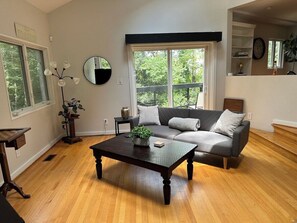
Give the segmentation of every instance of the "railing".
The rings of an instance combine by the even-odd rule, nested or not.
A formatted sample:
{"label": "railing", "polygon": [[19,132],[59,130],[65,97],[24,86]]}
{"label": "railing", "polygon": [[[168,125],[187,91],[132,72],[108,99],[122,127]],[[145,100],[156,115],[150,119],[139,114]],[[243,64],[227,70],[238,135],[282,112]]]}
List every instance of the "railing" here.
{"label": "railing", "polygon": [[[153,94],[153,100],[148,102],[142,102],[138,101],[138,104],[143,105],[149,106],[150,105],[156,105],[157,99],[157,93],[160,92],[167,92],[168,86],[166,85],[158,85],[154,86],[149,86],[136,88],[137,93],[145,93],[152,92]],[[186,95],[187,105],[191,104],[190,103],[190,89],[192,89],[199,88],[199,92],[203,92],[203,83],[191,83],[187,84],[181,84],[173,85],[173,90],[187,89],[186,90]],[[198,96],[198,94],[195,99],[196,101]],[[171,97],[174,97],[174,93],[173,96]],[[174,99],[173,102],[174,103]],[[173,105],[174,108],[174,104]]]}

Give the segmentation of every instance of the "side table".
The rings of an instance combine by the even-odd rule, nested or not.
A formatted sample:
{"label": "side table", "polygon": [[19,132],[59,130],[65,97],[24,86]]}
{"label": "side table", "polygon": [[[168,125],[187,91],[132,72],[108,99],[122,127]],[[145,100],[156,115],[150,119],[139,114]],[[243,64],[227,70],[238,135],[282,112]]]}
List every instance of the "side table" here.
{"label": "side table", "polygon": [[2,173],[4,181],[3,185],[0,187],[0,191],[5,198],[6,196],[8,191],[12,190],[12,189],[16,190],[24,199],[30,198],[30,194],[25,194],[20,186],[18,186],[11,178],[8,163],[5,149],[5,145],[8,147],[14,147],[16,150],[26,144],[25,135],[23,134],[31,129],[32,128],[21,128],[17,129],[0,129],[0,157]]}
{"label": "side table", "polygon": [[114,117],[115,123],[115,134],[118,135],[120,134],[119,127],[120,124],[123,124],[130,123],[130,129],[131,131],[133,124],[132,126],[132,122],[133,116],[129,116],[129,117],[125,119],[121,117]]}

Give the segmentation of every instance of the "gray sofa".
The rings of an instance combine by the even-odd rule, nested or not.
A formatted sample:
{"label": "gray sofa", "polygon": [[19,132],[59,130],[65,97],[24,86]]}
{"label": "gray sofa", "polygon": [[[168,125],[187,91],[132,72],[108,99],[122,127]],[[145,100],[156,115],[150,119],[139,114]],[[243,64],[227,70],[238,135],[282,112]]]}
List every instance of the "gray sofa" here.
{"label": "gray sofa", "polygon": [[[247,143],[249,136],[250,122],[245,120],[236,128],[233,134],[232,138],[228,136],[210,131],[216,123],[223,111],[205,110],[188,109],[176,108],[158,108],[159,113],[159,117],[161,125],[147,125],[145,126],[152,130],[154,136],[182,141],[187,142],[193,143],[198,145],[196,151],[201,152],[208,153],[223,157],[223,165],[226,170],[227,167],[228,158],[233,157],[238,157],[241,152]],[[198,131],[181,131],[177,129],[171,128],[168,125],[169,120],[174,117],[189,118],[195,118],[200,119],[200,127]],[[133,120],[132,127],[137,126],[139,121],[139,117],[135,117]]]}

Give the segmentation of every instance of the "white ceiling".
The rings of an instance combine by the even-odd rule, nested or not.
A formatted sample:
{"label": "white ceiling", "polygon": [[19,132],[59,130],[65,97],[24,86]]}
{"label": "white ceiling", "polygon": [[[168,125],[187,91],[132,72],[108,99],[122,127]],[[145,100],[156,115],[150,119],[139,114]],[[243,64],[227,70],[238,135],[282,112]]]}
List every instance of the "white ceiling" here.
{"label": "white ceiling", "polygon": [[[256,0],[256,1],[237,7],[233,9],[235,17],[239,16],[239,17],[257,22],[263,22],[270,23],[287,26],[297,26],[297,0]],[[25,0],[30,3],[39,9],[47,13],[48,13],[72,1],[73,0]]]}
{"label": "white ceiling", "polygon": [[48,13],[66,4],[67,3],[71,2],[73,0],[25,0],[28,2],[33,5],[37,8],[43,11],[43,12]]}
{"label": "white ceiling", "polygon": [[256,1],[234,8],[233,11],[236,17],[246,18],[258,22],[267,23],[271,23],[286,26],[297,26],[297,0],[256,0]]}

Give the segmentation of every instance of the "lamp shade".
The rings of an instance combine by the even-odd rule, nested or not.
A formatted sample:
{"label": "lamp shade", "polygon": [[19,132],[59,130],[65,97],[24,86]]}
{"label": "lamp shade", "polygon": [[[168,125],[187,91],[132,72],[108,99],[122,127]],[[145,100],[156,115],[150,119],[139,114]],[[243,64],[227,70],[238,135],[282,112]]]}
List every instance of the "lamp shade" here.
{"label": "lamp shade", "polygon": [[59,79],[58,82],[58,86],[63,87],[67,84],[66,83],[63,79]]}
{"label": "lamp shade", "polygon": [[73,80],[76,85],[80,82],[80,78],[73,78]]}
{"label": "lamp shade", "polygon": [[52,75],[52,73],[49,69],[45,69],[44,71],[44,75],[48,76]]}

